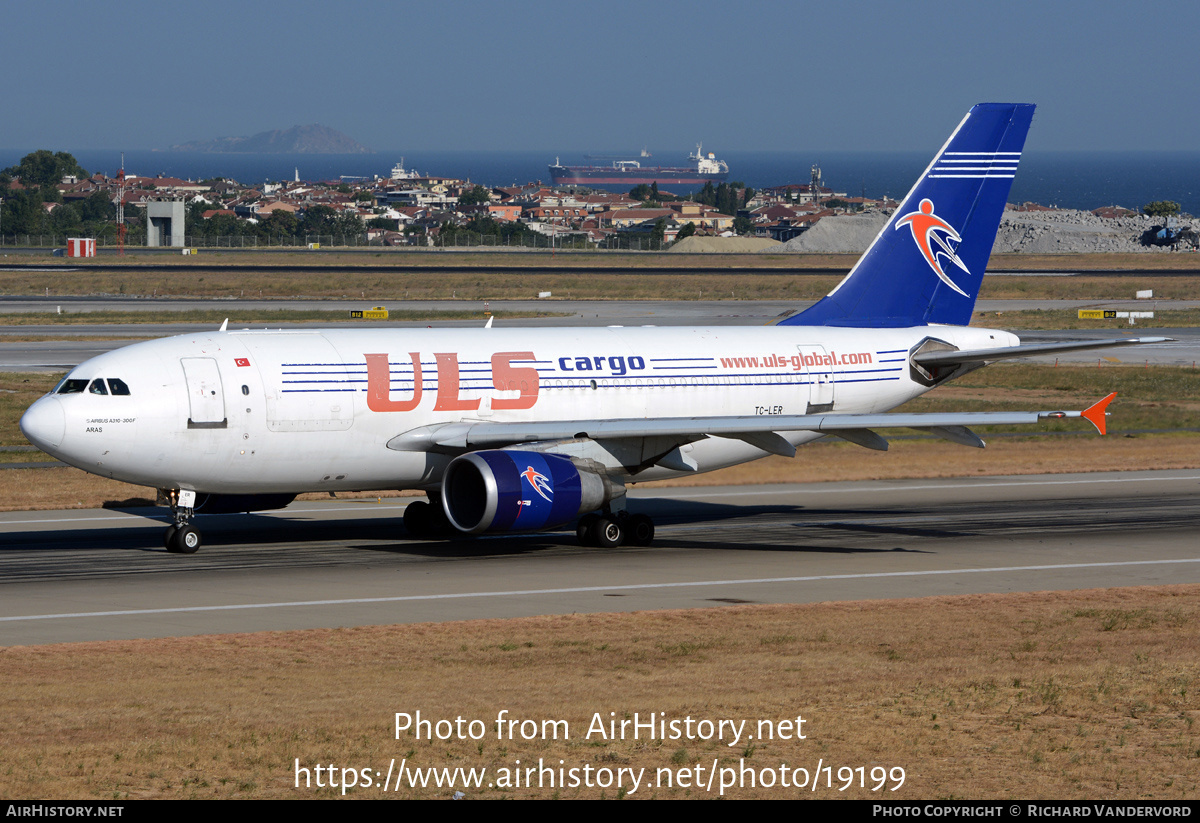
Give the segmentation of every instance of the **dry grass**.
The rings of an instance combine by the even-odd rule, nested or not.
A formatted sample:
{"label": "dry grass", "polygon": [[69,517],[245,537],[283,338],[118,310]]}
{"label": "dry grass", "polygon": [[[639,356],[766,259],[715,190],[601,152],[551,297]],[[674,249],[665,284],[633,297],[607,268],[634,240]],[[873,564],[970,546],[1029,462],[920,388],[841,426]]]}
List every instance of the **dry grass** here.
{"label": "dry grass", "polygon": [[1188,469],[1200,468],[1200,434],[1094,438],[992,438],[985,452],[941,441],[919,440],[892,441],[888,452],[879,452],[832,440],[824,440],[799,449],[796,458],[770,456],[755,462],[692,477],[639,484],[639,488],[769,484],[1044,474],[1083,472]]}
{"label": "dry grass", "polygon": [[1067,271],[1132,270],[1190,271],[1200,273],[1200,255],[1187,253],[1106,253],[1034,254],[1004,253],[991,255],[988,268],[993,270],[1016,271]]}
{"label": "dry grass", "polygon": [[[0,294],[118,294],[152,296],[243,297],[330,297],[381,300],[467,299],[471,300],[526,299],[548,290],[557,298],[670,300],[713,299],[815,300],[825,294],[842,278],[805,272],[824,269],[850,270],[858,255],[791,255],[557,254],[389,252],[370,254],[265,251],[250,253],[215,252],[194,257],[130,256],[122,264],[145,267],[145,271],[112,271],[110,257],[81,262],[73,272],[0,272]],[[1135,290],[1152,288],[1160,299],[1200,298],[1200,277],[1138,275],[1123,277],[994,277],[985,279],[982,298],[1083,298],[1103,300],[1132,298]],[[994,255],[990,268],[1011,271],[1149,270],[1200,275],[1200,254],[1097,255]],[[352,269],[326,273],[295,267],[331,264]],[[270,267],[264,272],[221,271],[223,265]],[[396,272],[384,268],[400,265],[434,269],[415,273]],[[596,274],[595,267],[639,270],[633,273]],[[762,274],[728,274],[728,268],[761,268]],[[456,266],[474,267],[470,273],[437,271]],[[691,269],[688,274],[664,273],[663,267]],[[180,277],[180,269],[206,267],[190,276]],[[46,262],[46,256],[30,255],[26,262]],[[516,265],[526,267],[519,273],[498,270]]]}
{"label": "dry grass", "polygon": [[588,271],[575,273],[558,267],[548,272],[530,268],[517,273],[482,270],[470,273],[450,272],[401,273],[375,269],[330,273],[285,269],[263,272],[207,271],[201,276],[181,278],[175,269],[140,272],[113,272],[101,269],[62,273],[0,272],[0,294],[50,294],[73,295],[118,294],[148,297],[295,298],[361,299],[366,301],[471,300],[533,299],[540,292],[551,291],[554,299],[638,300],[736,299],[741,300],[780,299],[812,300],[824,295],[842,278],[828,275],[782,276],[770,273],[732,276],[710,268],[696,273],[605,274]]}
{"label": "dry grass", "polygon": [[[1189,299],[1200,299],[1200,272],[1183,276],[1160,276],[1136,274],[1117,276],[1094,276],[1080,275],[1068,277],[1023,276],[985,277],[979,297],[985,299],[1063,299],[1098,301],[1120,300],[1134,302],[1137,290],[1152,290],[1156,300]],[[1141,308],[1155,309],[1154,300],[1141,300]]]}
{"label": "dry grass", "polygon": [[[0,314],[0,326],[7,327],[34,325],[52,326],[174,323],[219,324],[226,320],[234,329],[245,325],[270,326],[281,323],[346,323],[351,319],[347,311],[279,309],[245,309],[235,304],[225,308],[196,310],[70,311],[64,313],[32,312]],[[481,305],[477,310],[391,309],[387,319],[395,322],[470,320],[486,321],[487,317]],[[548,311],[510,311],[500,310],[490,313],[498,319],[541,317],[566,317],[569,313]],[[15,338],[6,333],[0,340],[15,343]],[[40,341],[51,338],[39,336]]]}
{"label": "dry grass", "polygon": [[[728,793],[735,797],[1011,798],[1188,800],[1200,790],[1200,634],[1200,586],[1180,586],[783,606],[739,606],[689,611],[554,617],[0,649],[0,739],[5,740],[0,796],[35,798],[296,798],[337,795],[337,790],[294,788],[295,763],[387,771],[392,758],[411,767],[486,768],[494,781],[500,768],[564,762],[564,767],[657,769],[738,768],[741,761],[756,769],[833,767],[834,789],[742,788]],[[585,736],[594,713],[606,720],[659,712],[674,718],[746,721],[804,719],[805,740],[744,740],[734,747],[701,740],[606,740]],[[482,740],[427,741],[394,732],[394,713],[419,711],[424,719],[482,719],[488,730]],[[502,709],[513,719],[568,720],[568,740],[496,740],[494,720]],[[905,784],[897,791],[836,790],[838,767],[903,767]],[[469,789],[468,797],[617,797],[616,788]],[[633,798],[713,797],[717,790],[647,788]],[[446,798],[452,790],[406,787],[388,796]],[[381,797],[374,788],[351,790],[354,797]]]}
{"label": "dry grass", "polygon": [[1126,319],[1115,319],[1096,320],[1079,318],[1077,310],[1044,310],[989,312],[974,312],[970,325],[978,327],[991,328],[999,327],[1007,330],[1042,330],[1087,329],[1095,332],[1098,338],[1107,338],[1117,334],[1140,330],[1145,327],[1157,329],[1168,328],[1193,328],[1200,325],[1200,309],[1174,310],[1158,310],[1153,306],[1144,306],[1145,310],[1154,310],[1154,318],[1138,320],[1138,325],[1129,326]]}

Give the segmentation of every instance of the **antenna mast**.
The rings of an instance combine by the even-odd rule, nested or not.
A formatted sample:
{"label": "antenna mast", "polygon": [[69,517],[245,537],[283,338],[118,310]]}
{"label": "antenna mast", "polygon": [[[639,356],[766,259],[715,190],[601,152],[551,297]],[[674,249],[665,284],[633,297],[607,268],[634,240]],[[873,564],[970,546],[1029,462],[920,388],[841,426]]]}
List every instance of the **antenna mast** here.
{"label": "antenna mast", "polygon": [[119,256],[124,256],[126,227],[124,217],[125,176],[124,161],[124,154],[122,151],[121,156],[121,166],[117,176],[117,192],[118,196],[117,205],[117,228],[118,250]]}

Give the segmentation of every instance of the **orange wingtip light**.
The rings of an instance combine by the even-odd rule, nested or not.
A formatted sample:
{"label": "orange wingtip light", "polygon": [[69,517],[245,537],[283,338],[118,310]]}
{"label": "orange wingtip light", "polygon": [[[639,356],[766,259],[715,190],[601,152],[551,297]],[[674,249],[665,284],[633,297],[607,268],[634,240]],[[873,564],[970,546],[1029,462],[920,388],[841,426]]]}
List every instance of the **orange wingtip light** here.
{"label": "orange wingtip light", "polygon": [[1106,408],[1117,395],[1117,392],[1113,392],[1081,413],[1083,417],[1089,420],[1095,427],[1100,435],[1106,435]]}

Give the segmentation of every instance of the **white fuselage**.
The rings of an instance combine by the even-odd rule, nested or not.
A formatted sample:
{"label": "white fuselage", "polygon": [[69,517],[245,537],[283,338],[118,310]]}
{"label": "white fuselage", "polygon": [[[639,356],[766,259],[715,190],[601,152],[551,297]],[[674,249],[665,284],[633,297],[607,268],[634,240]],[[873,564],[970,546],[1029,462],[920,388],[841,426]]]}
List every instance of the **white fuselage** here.
{"label": "white fuselage", "polygon": [[[432,329],[210,332],[135,344],[94,358],[70,372],[75,392],[50,394],[33,404],[22,425],[30,439],[46,452],[90,472],[141,485],[219,493],[261,493],[438,487],[449,455],[387,449],[389,439],[426,425],[467,420],[517,422],[884,412],[929,390],[910,376],[909,350],[930,336],[967,350],[1019,344],[1008,332],[951,326],[881,329],[775,326],[696,328]],[[740,440],[709,438],[689,445],[689,455],[703,472],[762,457],[767,453]],[[91,393],[96,378],[122,380],[129,394]],[[634,482],[679,474],[657,465],[629,477]],[[796,446],[822,435],[795,431],[784,436]]]}

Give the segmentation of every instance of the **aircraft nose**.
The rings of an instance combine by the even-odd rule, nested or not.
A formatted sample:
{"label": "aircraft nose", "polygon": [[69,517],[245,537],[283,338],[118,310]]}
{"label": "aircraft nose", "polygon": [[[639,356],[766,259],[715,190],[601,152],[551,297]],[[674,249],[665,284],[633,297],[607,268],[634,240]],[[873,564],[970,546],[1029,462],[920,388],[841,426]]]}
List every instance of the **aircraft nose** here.
{"label": "aircraft nose", "polygon": [[41,450],[49,452],[61,444],[65,435],[65,414],[59,397],[50,396],[39,399],[29,407],[20,420],[20,429],[27,439]]}

